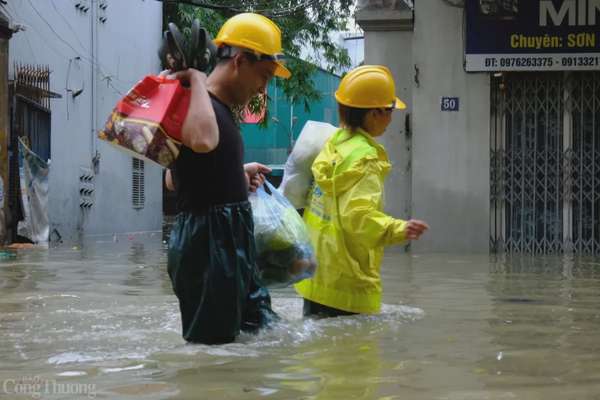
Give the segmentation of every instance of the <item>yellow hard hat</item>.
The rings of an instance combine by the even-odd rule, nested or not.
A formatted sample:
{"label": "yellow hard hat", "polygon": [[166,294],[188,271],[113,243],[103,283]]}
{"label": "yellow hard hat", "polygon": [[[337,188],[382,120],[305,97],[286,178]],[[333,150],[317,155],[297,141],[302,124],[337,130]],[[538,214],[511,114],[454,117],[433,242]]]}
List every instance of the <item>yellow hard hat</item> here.
{"label": "yellow hard hat", "polygon": [[335,97],[338,103],[355,108],[388,108],[405,109],[407,105],[395,95],[395,84],[390,70],[386,66],[372,65],[365,65],[356,68],[347,73],[342,79],[336,92]]}
{"label": "yellow hard hat", "polygon": [[251,50],[262,60],[270,60],[275,62],[277,66],[274,74],[279,77],[288,78],[291,76],[291,72],[285,67],[282,61],[283,58],[281,40],[281,32],[278,26],[271,20],[261,15],[253,13],[241,13],[230,18],[224,23],[213,42],[218,46],[225,45]]}

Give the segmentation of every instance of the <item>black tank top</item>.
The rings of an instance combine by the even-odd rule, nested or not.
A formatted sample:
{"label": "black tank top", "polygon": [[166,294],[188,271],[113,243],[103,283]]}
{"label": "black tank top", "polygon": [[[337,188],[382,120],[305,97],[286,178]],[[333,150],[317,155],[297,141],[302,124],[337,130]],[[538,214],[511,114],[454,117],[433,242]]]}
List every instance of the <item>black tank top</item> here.
{"label": "black tank top", "polygon": [[177,197],[177,206],[179,211],[186,211],[196,213],[201,213],[211,206],[247,201],[248,191],[243,165],[243,156],[244,150],[240,130],[229,107],[211,94],[211,99],[219,130],[219,142],[216,148],[208,153],[196,153],[192,150],[182,145],[172,171]]}

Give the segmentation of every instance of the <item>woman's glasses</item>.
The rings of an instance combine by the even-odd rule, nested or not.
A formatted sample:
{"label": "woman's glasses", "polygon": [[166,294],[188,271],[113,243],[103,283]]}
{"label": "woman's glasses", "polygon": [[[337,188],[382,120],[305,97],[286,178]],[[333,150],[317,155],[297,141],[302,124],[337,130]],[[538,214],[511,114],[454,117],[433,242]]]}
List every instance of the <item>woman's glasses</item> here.
{"label": "woman's glasses", "polygon": [[396,100],[394,100],[391,105],[391,106],[384,108],[381,109],[387,113],[390,113],[394,111],[396,103]]}

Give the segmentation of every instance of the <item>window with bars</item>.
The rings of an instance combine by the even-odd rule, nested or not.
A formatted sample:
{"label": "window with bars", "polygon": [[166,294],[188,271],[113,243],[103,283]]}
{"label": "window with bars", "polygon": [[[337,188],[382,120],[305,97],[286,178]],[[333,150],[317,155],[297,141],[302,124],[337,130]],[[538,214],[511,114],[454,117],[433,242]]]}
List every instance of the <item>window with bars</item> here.
{"label": "window with bars", "polygon": [[491,247],[493,251],[517,252],[539,254],[571,252],[582,254],[600,254],[600,117],[600,72],[562,72],[558,73],[515,73],[505,75],[502,80],[494,81],[492,87],[491,172]]}
{"label": "window with bars", "polygon": [[136,158],[132,158],[132,203],[134,209],[140,209],[144,208],[145,198],[145,184],[144,165],[144,161]]}

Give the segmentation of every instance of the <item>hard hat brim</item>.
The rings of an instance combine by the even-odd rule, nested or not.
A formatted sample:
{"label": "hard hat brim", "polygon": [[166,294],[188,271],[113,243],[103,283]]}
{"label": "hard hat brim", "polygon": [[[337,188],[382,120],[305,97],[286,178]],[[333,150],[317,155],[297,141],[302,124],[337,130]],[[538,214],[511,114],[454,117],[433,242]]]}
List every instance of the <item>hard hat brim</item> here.
{"label": "hard hat brim", "polygon": [[404,110],[407,107],[405,103],[397,97],[395,99],[395,108],[400,110]]}
{"label": "hard hat brim", "polygon": [[396,109],[403,110],[407,107],[405,103],[396,96],[392,105],[386,104],[387,105],[359,104],[354,104],[350,101],[343,99],[338,90],[335,93],[335,98],[337,102],[343,105],[350,107],[362,109],[368,109],[385,108],[391,110]]}
{"label": "hard hat brim", "polygon": [[280,62],[276,62],[276,68],[274,72],[274,75],[281,78],[286,79],[287,79],[291,76],[291,72]]}

